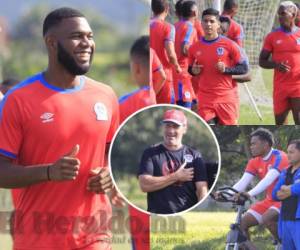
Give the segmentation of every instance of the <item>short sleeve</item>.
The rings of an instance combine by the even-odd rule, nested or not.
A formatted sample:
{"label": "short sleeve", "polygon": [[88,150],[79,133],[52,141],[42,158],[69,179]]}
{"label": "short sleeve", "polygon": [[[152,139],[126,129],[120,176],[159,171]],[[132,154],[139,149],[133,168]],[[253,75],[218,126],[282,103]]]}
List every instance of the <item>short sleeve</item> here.
{"label": "short sleeve", "polygon": [[273,51],[273,47],[271,35],[270,33],[269,35],[267,35],[264,41],[263,48],[263,50],[265,50],[269,52],[272,52]]}
{"label": "short sleeve", "polygon": [[167,42],[175,42],[175,27],[173,25],[169,24],[166,29],[165,32],[164,37],[164,41]]}
{"label": "short sleeve", "polygon": [[111,94],[112,102],[111,100],[112,110],[111,108],[112,113],[111,122],[109,130],[107,136],[106,143],[110,143],[113,137],[119,126],[119,118],[120,120],[119,113],[119,105],[117,97],[113,91],[112,92],[112,96]]}
{"label": "short sleeve", "polygon": [[246,167],[245,172],[249,173],[255,176],[257,175],[257,170],[256,166],[257,167],[255,163],[255,159],[251,159],[248,163]]}
{"label": "short sleeve", "polygon": [[144,151],[140,162],[138,175],[153,175],[154,173],[154,169],[153,160],[149,151],[151,149],[148,149]]}
{"label": "short sleeve", "polygon": [[193,162],[194,170],[194,180],[192,181],[197,182],[204,181],[208,181],[207,174],[207,170],[205,164],[203,160],[200,156],[199,156],[195,158]]}
{"label": "short sleeve", "polygon": [[186,27],[183,41],[184,44],[189,44],[189,45],[193,44],[195,40],[195,36],[196,32],[192,24],[188,24]]}
{"label": "short sleeve", "polygon": [[17,98],[11,94],[5,97],[0,104],[0,154],[9,158],[15,159],[18,155],[19,151],[23,138],[22,120],[20,108],[18,104]]}
{"label": "short sleeve", "polygon": [[289,165],[288,160],[286,154],[281,153],[283,152],[277,151],[275,153],[275,158],[273,166],[270,168],[275,169],[280,173]]}

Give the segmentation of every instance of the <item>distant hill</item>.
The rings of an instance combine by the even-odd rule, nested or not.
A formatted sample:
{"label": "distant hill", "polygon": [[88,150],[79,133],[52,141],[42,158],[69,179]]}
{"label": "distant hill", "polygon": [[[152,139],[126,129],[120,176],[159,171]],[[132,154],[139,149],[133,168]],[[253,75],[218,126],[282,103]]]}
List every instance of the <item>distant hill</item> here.
{"label": "distant hill", "polygon": [[125,32],[131,33],[137,30],[142,19],[149,18],[150,12],[149,6],[146,5],[143,1],[139,0],[47,0],[49,1],[41,0],[28,0],[24,1],[16,0],[7,0],[3,5],[3,0],[0,10],[0,16],[4,16],[8,21],[9,23],[14,24],[20,16],[30,8],[35,5],[40,4],[45,4],[50,6],[54,8],[58,7],[67,6],[77,8],[84,8],[88,7],[94,10],[99,12],[107,21],[111,22],[116,23],[119,28]]}

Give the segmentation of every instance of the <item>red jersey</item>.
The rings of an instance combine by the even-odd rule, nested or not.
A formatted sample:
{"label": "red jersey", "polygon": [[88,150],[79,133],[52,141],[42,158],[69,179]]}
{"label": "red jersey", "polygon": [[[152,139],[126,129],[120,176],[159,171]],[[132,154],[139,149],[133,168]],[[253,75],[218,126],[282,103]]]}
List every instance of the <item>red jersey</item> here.
{"label": "red jersey", "polygon": [[175,103],[174,96],[173,84],[172,69],[172,65],[169,60],[165,47],[165,45],[168,41],[174,43],[175,39],[175,30],[174,26],[164,21],[155,18],[150,21],[150,48],[154,49],[164,68],[166,76],[166,80],[160,92],[156,96],[157,103]]}
{"label": "red jersey", "polygon": [[239,47],[236,43],[225,37],[219,36],[218,38],[212,41],[207,41],[203,38],[198,42],[192,45],[189,50],[189,65],[192,65],[196,61],[203,66],[201,73],[197,78],[198,82],[198,101],[205,103],[218,103],[237,102],[237,85],[232,82],[232,76],[223,74],[217,70],[216,65],[220,60],[224,62],[226,66],[232,66],[242,62],[243,60]]}
{"label": "red jersey", "polygon": [[296,24],[297,27],[300,27],[300,19]]}
{"label": "red jersey", "polygon": [[157,88],[156,84],[155,86],[156,80],[156,75],[158,72],[163,70],[163,67],[155,51],[151,48],[150,49],[150,73],[150,90],[154,92],[151,92],[151,95],[153,95],[153,98],[157,98],[155,96],[155,91]]}
{"label": "red jersey", "polygon": [[151,105],[156,104],[156,99],[151,96],[150,92],[150,88],[149,86],[145,86],[120,98],[119,100],[120,110],[120,122],[123,122],[125,119],[136,111],[143,108]]}
{"label": "red jersey", "polygon": [[165,43],[168,42],[175,42],[175,30],[174,26],[164,21],[155,18],[150,21],[150,47],[155,50],[156,53],[164,67],[165,68],[171,68],[171,64],[169,61],[165,47]]}
{"label": "red jersey", "polygon": [[286,85],[300,85],[300,28],[296,27],[293,32],[286,32],[281,27],[272,32],[267,35],[264,42],[263,49],[271,53],[272,53],[272,60],[276,62],[286,62],[291,68],[290,72],[283,73],[275,69],[274,78],[274,89],[280,88],[286,88]]}
{"label": "red jersey", "polygon": [[195,20],[194,22],[194,26],[196,30],[197,36],[197,38],[198,40],[202,38],[203,36],[204,38],[204,33],[201,22],[200,20]]}
{"label": "red jersey", "polygon": [[90,176],[90,170],[97,167],[103,167],[106,143],[110,141],[119,124],[119,115],[117,98],[110,87],[83,76],[79,85],[71,89],[62,89],[48,84],[41,73],[22,82],[9,92],[1,104],[0,111],[0,154],[15,160],[14,163],[25,166],[53,163],[69,152],[76,144],[80,144],[80,150],[77,156],[81,163],[78,178],[73,181],[63,181],[59,182],[49,181],[33,185],[20,189],[14,201],[16,208],[14,242],[14,248],[27,250],[42,249],[48,250],[81,248],[99,240],[104,240],[111,237],[109,222],[111,218],[111,206],[107,195],[93,193],[87,190],[87,181]]}
{"label": "red jersey", "polygon": [[227,32],[227,37],[232,40],[236,42],[240,47],[243,47],[244,34],[243,27],[233,19],[230,16],[226,15],[222,15],[222,16],[230,18],[230,25]]}
{"label": "red jersey", "polygon": [[[289,163],[288,164],[287,154],[282,151],[274,149],[273,148],[269,155],[265,158],[260,157],[256,157],[250,160],[247,165],[245,171],[253,175],[258,177],[260,180],[264,178],[269,170],[271,169],[275,169],[280,172],[284,169],[288,167]],[[266,190],[266,198],[271,199],[272,199],[272,191],[277,181],[276,179]]]}
{"label": "red jersey", "polygon": [[178,22],[175,25],[176,36],[175,37],[175,51],[177,56],[178,62],[181,67],[183,71],[183,72],[187,74],[188,64],[188,57],[182,54],[182,46],[188,44],[186,45],[190,46],[197,41],[197,35],[196,31],[192,22],[183,20]]}

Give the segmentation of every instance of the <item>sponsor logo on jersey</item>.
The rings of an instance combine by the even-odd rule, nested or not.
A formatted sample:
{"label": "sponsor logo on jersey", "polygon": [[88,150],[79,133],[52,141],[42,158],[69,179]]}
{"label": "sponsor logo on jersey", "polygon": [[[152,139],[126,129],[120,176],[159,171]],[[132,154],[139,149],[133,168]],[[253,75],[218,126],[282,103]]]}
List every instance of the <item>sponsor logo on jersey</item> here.
{"label": "sponsor logo on jersey", "polygon": [[96,102],[94,106],[94,110],[96,114],[96,120],[99,121],[107,121],[108,119],[108,115],[106,106],[102,103],[100,102]]}
{"label": "sponsor logo on jersey", "polygon": [[276,40],[276,44],[282,44],[282,40]]}
{"label": "sponsor logo on jersey", "polygon": [[48,112],[44,112],[46,113],[43,113],[40,117],[43,123],[46,123],[51,122],[55,119],[53,118],[54,114]]}

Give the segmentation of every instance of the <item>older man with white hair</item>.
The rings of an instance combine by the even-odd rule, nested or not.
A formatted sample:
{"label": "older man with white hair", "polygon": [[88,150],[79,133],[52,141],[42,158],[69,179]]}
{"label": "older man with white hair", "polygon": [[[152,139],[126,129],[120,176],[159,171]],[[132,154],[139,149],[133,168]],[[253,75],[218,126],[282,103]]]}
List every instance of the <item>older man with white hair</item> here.
{"label": "older man with white hair", "polygon": [[294,120],[296,124],[300,124],[300,46],[300,28],[296,26],[295,22],[298,10],[297,6],[291,1],[283,1],[278,8],[278,15],[280,27],[267,35],[260,56],[259,63],[261,67],[268,69],[274,69],[274,76],[273,99],[275,120],[277,125],[281,125],[286,124],[289,111],[292,111]]}

